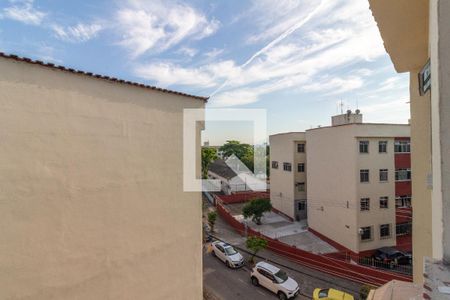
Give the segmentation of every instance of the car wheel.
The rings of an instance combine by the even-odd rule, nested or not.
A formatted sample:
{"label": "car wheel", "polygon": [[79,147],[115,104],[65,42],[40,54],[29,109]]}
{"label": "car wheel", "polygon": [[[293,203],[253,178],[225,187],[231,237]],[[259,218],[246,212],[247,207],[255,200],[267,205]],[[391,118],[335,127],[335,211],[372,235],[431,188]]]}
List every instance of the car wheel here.
{"label": "car wheel", "polygon": [[212,256],[216,257],[215,251],[214,250],[211,252]]}
{"label": "car wheel", "polygon": [[280,300],[287,300],[288,299],[285,293],[284,293],[280,291],[279,293],[278,291],[278,296]]}
{"label": "car wheel", "polygon": [[253,277],[252,276],[251,281],[254,286],[258,286],[259,284],[259,282],[257,278],[255,277]]}
{"label": "car wheel", "polygon": [[225,263],[228,268],[231,268],[231,266],[229,262],[227,260]]}

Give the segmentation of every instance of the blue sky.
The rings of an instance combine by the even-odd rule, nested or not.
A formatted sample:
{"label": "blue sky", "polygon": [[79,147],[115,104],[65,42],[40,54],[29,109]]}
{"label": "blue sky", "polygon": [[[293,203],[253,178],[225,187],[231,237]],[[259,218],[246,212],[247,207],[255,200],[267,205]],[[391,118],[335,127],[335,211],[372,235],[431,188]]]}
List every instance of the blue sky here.
{"label": "blue sky", "polygon": [[[209,1],[196,0],[184,1],[132,0],[112,1],[0,0],[0,51],[53,62],[74,68],[146,83],[200,95],[212,95],[207,107],[262,108],[267,109],[269,134],[287,131],[298,131],[330,123],[330,116],[337,113],[340,100],[344,103],[344,110],[359,107],[366,122],[389,122],[406,123],[409,117],[408,75],[396,73],[384,49],[382,41],[366,0],[267,0],[239,1],[235,0]],[[216,126],[205,133],[212,145],[237,136],[242,140],[242,132],[237,135],[235,126]]]}

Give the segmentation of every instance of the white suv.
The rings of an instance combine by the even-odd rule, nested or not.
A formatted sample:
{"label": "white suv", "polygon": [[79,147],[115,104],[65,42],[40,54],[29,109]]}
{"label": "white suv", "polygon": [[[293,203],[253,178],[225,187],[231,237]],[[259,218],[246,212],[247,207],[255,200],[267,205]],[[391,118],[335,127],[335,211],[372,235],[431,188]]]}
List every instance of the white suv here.
{"label": "white suv", "polygon": [[220,241],[216,241],[211,244],[212,248],[212,255],[216,256],[217,257],[225,263],[227,267],[234,268],[242,267],[244,264],[244,260],[243,256],[230,245]]}
{"label": "white suv", "polygon": [[252,284],[256,286],[260,285],[264,287],[278,295],[279,299],[283,300],[290,299],[296,297],[299,293],[299,286],[297,282],[291,278],[287,276],[285,272],[276,267],[265,262],[258,262],[252,270],[251,274],[251,278]]}

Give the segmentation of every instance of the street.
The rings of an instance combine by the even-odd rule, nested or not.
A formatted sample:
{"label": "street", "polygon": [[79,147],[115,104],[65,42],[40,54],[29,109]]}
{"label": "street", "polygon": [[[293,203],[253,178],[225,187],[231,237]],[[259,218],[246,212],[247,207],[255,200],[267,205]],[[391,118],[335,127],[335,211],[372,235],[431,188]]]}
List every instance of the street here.
{"label": "street", "polygon": [[[254,287],[250,281],[250,271],[247,266],[237,270],[229,269],[218,259],[205,251],[203,257],[204,285],[222,299],[277,299],[276,295],[261,287]],[[299,283],[301,295],[295,299],[311,299],[314,288],[335,288],[352,294],[357,300],[359,290],[362,285],[357,283],[310,269],[295,263],[283,257],[266,250],[259,252],[259,256],[269,260],[273,264],[287,272],[287,274]],[[215,236],[239,248],[244,249],[245,239],[237,233],[219,217],[216,222]],[[249,257],[246,253],[239,250],[244,257]],[[263,259],[257,258],[257,262]]]}

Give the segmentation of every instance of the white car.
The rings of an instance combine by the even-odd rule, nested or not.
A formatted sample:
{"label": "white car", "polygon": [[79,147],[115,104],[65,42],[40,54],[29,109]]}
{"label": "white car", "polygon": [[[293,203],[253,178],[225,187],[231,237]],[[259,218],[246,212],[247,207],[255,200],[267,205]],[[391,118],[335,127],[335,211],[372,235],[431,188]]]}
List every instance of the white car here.
{"label": "white car", "polygon": [[265,262],[258,262],[252,270],[251,274],[251,278],[252,284],[256,286],[260,285],[266,288],[274,293],[278,295],[279,299],[284,300],[293,298],[297,296],[300,292],[298,283],[287,275],[285,272],[278,268]]}
{"label": "white car", "polygon": [[225,263],[227,267],[234,268],[238,268],[243,266],[244,264],[244,260],[243,256],[230,245],[220,241],[216,241],[211,244],[212,248],[212,255],[217,257]]}

